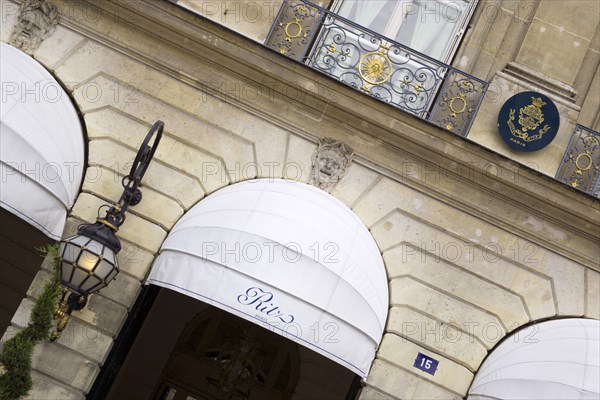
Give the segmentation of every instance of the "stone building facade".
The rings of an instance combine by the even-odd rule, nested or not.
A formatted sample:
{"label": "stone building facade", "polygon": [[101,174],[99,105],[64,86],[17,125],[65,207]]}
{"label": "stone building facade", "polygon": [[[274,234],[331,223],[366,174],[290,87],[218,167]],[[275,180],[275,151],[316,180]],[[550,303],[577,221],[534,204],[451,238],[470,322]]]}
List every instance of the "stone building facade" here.
{"label": "stone building facade", "polygon": [[[87,163],[81,191],[67,219],[64,237],[74,233],[78,224],[95,221],[98,208],[119,198],[121,183],[144,133],[157,118],[166,122],[165,134],[143,183],[143,202],[132,208],[118,235],[124,245],[119,257],[121,273],[107,288],[92,296],[84,310],[74,313],[68,333],[56,343],[43,342],[36,349],[33,362],[34,387],[29,399],[81,399],[92,390],[135,304],[162,244],[176,222],[205,197],[234,183],[261,178],[282,178],[319,186],[349,207],[370,231],[382,255],[389,285],[389,311],[384,334],[367,377],[359,390],[359,399],[441,399],[465,397],[482,362],[507,335],[537,322],[562,318],[600,319],[599,199],[555,179],[577,124],[600,131],[600,7],[597,1],[478,1],[450,65],[489,84],[466,138],[376,99],[263,45],[280,10],[281,1],[164,1],[52,1],[60,17],[36,47],[24,49],[66,87],[81,114],[87,136]],[[529,90],[546,94],[557,105],[561,127],[549,147],[537,152],[515,152],[498,135],[497,118],[502,105],[514,94]],[[323,184],[315,182],[316,153],[329,142],[344,147],[335,153],[341,165],[338,178]],[[49,267],[45,261],[20,304],[4,337],[23,327]],[[9,43],[18,20],[20,2],[3,0],[1,41]],[[440,361],[435,375],[413,368],[418,352]],[[175,339],[194,316],[190,310],[173,329]],[[143,386],[139,378],[131,378],[131,387]],[[145,382],[148,391],[158,383]],[[158,378],[148,371],[144,379]]]}

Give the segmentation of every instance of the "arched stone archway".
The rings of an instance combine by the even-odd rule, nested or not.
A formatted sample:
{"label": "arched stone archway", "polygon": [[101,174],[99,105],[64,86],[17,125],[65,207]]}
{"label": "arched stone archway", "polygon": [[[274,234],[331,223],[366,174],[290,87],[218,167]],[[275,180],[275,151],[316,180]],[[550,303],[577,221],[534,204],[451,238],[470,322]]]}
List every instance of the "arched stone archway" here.
{"label": "arched stone archway", "polygon": [[[387,280],[379,250],[366,228],[350,209],[324,191],[302,183],[283,180],[260,179],[235,184],[211,194],[185,214],[169,233],[153,266],[147,282],[181,292],[270,329],[303,345],[366,377],[383,332],[388,309]],[[312,330],[321,331],[329,326],[335,330],[335,340],[318,340]]]}

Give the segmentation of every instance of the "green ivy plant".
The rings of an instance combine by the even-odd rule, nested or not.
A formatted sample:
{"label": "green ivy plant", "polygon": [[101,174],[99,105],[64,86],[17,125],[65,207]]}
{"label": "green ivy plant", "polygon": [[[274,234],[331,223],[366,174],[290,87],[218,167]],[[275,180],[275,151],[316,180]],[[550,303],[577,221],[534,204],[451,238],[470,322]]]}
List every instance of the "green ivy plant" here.
{"label": "green ivy plant", "polygon": [[48,333],[52,326],[53,317],[57,306],[60,289],[60,280],[57,275],[58,262],[56,256],[58,252],[58,245],[50,245],[44,248],[38,249],[43,257],[50,256],[53,261],[54,270],[51,279],[45,283],[43,291],[33,307],[28,325],[13,337],[5,342],[0,354],[0,366],[2,370],[0,374],[0,400],[15,400],[26,396],[32,386],[31,371],[31,359],[35,344],[48,337]]}

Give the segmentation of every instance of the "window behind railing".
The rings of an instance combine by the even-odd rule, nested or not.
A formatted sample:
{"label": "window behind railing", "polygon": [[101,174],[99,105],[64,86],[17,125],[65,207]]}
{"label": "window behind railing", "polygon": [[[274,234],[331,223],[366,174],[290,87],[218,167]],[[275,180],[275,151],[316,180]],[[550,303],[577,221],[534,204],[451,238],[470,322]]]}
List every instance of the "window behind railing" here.
{"label": "window behind railing", "polygon": [[336,0],[331,8],[337,14],[371,30],[426,55],[443,62],[449,63],[474,9],[477,1],[459,0]]}
{"label": "window behind railing", "polygon": [[[266,41],[266,45],[289,57],[301,62],[345,84],[462,136],[466,136],[487,89],[487,83],[391,39],[351,20],[304,0],[285,0]],[[388,28],[395,20],[388,17],[387,7],[392,7],[399,13],[398,2],[374,1],[337,3],[341,10],[352,16],[361,15],[361,20]],[[452,40],[448,40],[440,48],[442,53],[449,54],[454,45]],[[450,29],[454,36],[461,25],[455,24],[451,26],[441,24],[441,29]],[[365,14],[361,7],[365,7],[371,3],[372,14]],[[396,24],[392,31],[398,35],[402,33],[401,25]],[[459,14],[466,15],[467,7]],[[414,6],[420,2],[416,0],[410,5]],[[401,2],[407,12],[406,2]],[[442,2],[429,0],[437,4]]]}

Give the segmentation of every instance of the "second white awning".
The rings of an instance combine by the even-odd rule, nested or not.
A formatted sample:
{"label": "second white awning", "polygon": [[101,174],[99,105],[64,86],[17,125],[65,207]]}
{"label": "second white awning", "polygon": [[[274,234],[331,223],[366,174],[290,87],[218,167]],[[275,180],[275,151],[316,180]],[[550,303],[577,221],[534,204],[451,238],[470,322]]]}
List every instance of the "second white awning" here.
{"label": "second white awning", "polygon": [[574,318],[546,321],[516,332],[502,342],[486,359],[477,373],[469,392],[468,400],[594,400],[600,398],[600,321],[596,320]]}
{"label": "second white awning", "polygon": [[362,377],[366,377],[383,333],[388,309],[387,278],[379,249],[367,229],[351,210],[328,193],[306,184],[281,180],[260,180],[232,185],[213,194],[187,212],[168,235],[155,262],[147,282],[172,289],[206,302],[258,324],[314,350],[350,369]]}

